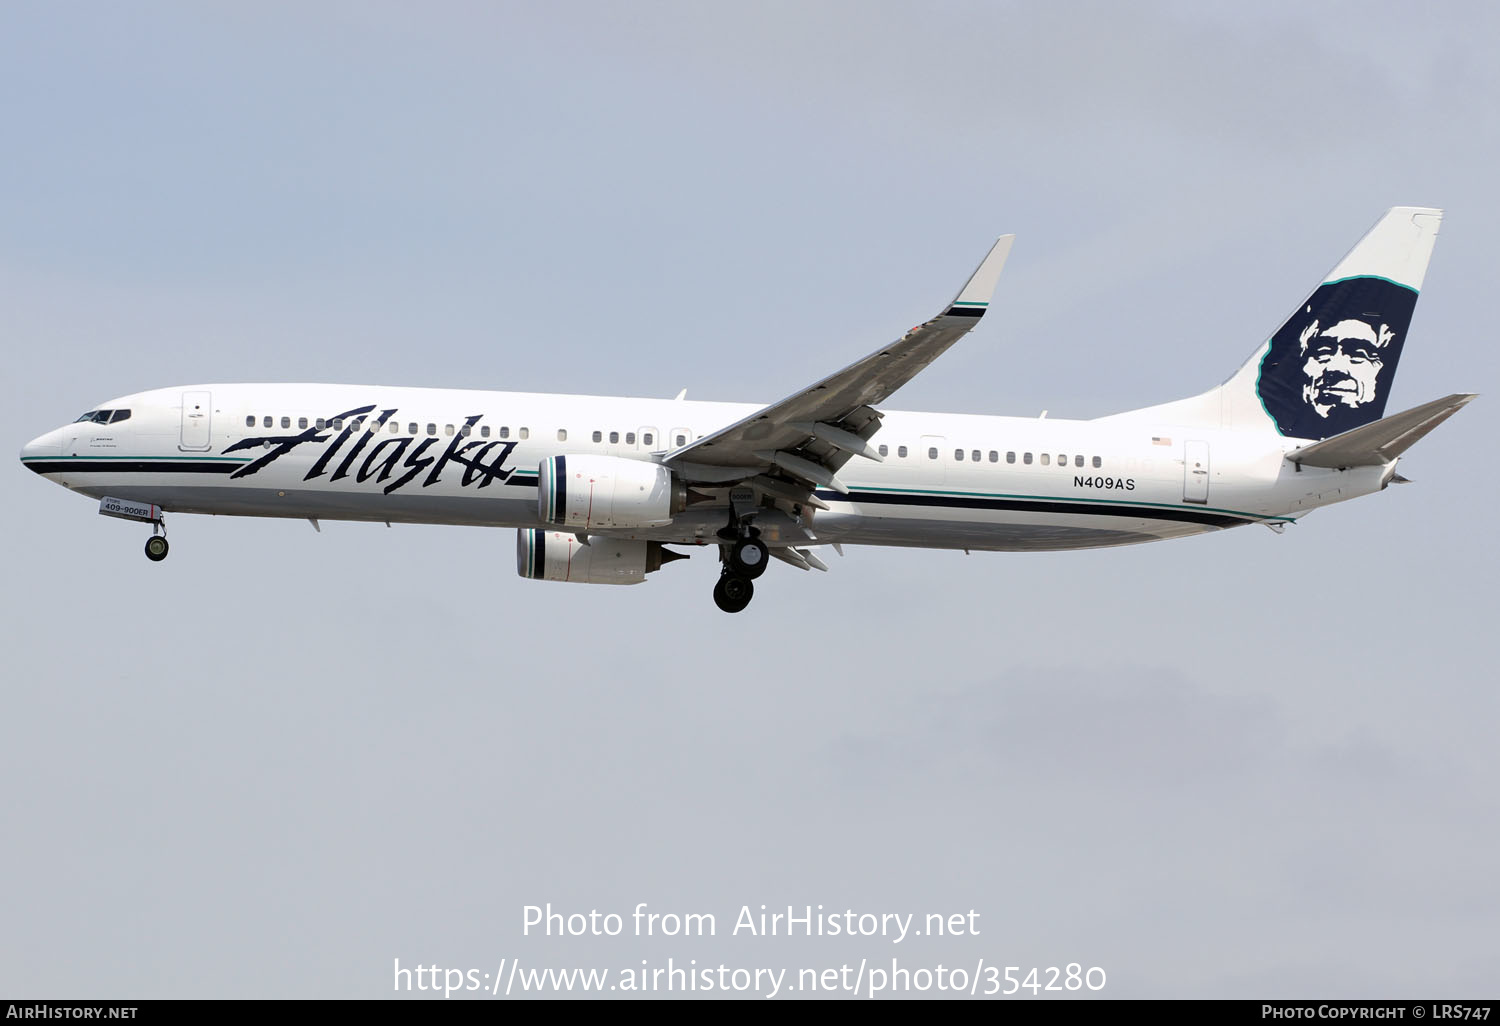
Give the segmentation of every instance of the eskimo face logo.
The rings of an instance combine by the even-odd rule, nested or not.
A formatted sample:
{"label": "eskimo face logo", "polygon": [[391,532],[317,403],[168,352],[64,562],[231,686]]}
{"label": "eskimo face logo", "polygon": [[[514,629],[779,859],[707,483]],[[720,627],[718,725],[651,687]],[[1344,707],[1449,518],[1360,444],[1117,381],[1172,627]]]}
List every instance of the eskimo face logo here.
{"label": "eskimo face logo", "polygon": [[1316,319],[1300,334],[1301,352],[1304,358],[1303,371],[1307,380],[1303,387],[1303,401],[1312,407],[1317,415],[1326,419],[1336,407],[1355,409],[1374,401],[1378,396],[1377,381],[1384,364],[1381,354],[1394,340],[1394,334],[1387,324],[1372,325],[1363,320],[1349,318],[1322,330]]}
{"label": "eskimo face logo", "polygon": [[1416,291],[1382,278],[1357,277],[1324,284],[1272,337],[1255,386],[1261,401],[1283,435],[1299,438],[1323,439],[1381,418],[1417,297]]}

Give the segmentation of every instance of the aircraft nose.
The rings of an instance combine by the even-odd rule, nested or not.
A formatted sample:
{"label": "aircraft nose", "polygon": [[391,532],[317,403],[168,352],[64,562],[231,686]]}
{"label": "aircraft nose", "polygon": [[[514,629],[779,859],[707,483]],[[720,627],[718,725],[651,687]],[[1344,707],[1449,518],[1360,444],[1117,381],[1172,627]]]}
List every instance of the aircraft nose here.
{"label": "aircraft nose", "polygon": [[20,456],[21,462],[37,473],[44,473],[43,463],[60,455],[62,442],[59,430],[54,430],[36,438],[26,444],[21,451]]}

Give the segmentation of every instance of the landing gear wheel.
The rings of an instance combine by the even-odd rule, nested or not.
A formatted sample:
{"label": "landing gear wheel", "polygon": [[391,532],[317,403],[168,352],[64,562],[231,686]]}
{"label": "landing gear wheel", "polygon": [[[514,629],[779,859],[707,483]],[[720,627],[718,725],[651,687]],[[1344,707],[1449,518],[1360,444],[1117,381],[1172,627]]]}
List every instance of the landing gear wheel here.
{"label": "landing gear wheel", "polygon": [[168,554],[169,548],[167,540],[164,536],[154,535],[145,543],[145,554],[150,561],[158,562],[165,559]]}
{"label": "landing gear wheel", "polygon": [[734,573],[749,580],[756,579],[764,573],[769,559],[769,551],[765,543],[754,537],[749,537],[738,541],[731,550],[729,557],[729,563]]}
{"label": "landing gear wheel", "polygon": [[752,581],[735,573],[725,573],[720,578],[714,589],[714,600],[720,609],[729,613],[737,613],[746,608],[753,597],[754,587]]}

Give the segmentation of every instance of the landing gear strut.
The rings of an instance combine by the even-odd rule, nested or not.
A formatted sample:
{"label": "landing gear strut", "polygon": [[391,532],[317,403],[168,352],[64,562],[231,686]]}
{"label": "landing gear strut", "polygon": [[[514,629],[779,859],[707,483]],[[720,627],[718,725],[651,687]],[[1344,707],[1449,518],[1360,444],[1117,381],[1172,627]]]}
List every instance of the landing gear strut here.
{"label": "landing gear strut", "polygon": [[147,541],[145,545],[145,553],[148,559],[154,562],[158,562],[164,560],[168,554],[169,548],[165,529],[164,518],[153,522],[153,534]]}

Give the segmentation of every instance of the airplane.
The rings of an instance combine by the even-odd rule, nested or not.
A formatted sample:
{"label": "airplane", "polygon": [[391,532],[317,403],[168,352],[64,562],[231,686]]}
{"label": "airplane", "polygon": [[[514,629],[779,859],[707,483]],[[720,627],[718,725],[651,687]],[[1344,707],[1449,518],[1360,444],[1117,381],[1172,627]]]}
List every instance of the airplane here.
{"label": "airplane", "polygon": [[1442,216],[1439,209],[1399,206],[1388,211],[1231,377],[1197,396],[1089,420],[900,412],[883,408],[893,394],[971,330],[985,314],[1015,237],[1001,236],[951,303],[892,343],[771,405],[635,398],[336,384],[198,384],[140,392],[110,400],[24,445],[20,461],[41,476],[100,502],[99,513],[152,525],[145,553],[154,562],[167,557],[166,512],[308,519],[445,524],[516,528],[518,575],[528,579],[595,584],[634,584],[697,547],[714,546],[721,564],[713,599],[726,613],[745,610],[771,558],[802,570],[829,569],[818,550],[861,545],[999,551],[1080,549],[1163,540],[1256,523],[1279,533],[1305,513],[1406,481],[1395,469],[1405,450],[1476,396],[1460,392],[1387,417],[1383,413]]}

